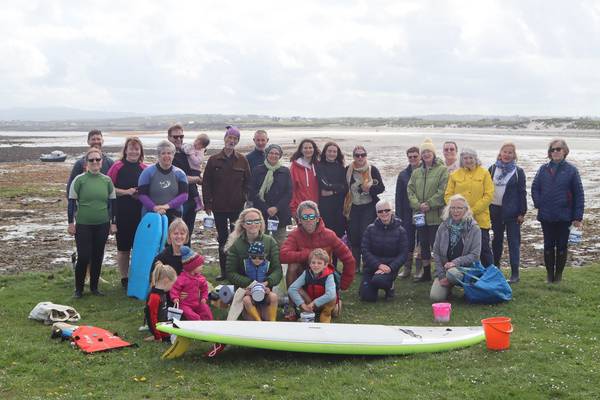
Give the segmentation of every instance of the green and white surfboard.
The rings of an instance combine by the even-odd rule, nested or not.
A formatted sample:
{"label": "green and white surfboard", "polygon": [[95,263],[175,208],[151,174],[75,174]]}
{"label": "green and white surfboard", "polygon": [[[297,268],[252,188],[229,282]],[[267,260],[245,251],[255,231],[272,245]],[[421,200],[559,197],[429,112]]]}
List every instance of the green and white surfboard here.
{"label": "green and white surfboard", "polygon": [[[226,321],[178,321],[174,323],[164,323],[157,326],[158,330],[176,335],[180,338],[186,338],[232,345],[284,351],[357,355],[387,355],[445,351],[469,346],[482,342],[485,338],[482,327],[419,327],[355,324],[283,322]],[[182,348],[178,351],[176,357],[186,350]]]}

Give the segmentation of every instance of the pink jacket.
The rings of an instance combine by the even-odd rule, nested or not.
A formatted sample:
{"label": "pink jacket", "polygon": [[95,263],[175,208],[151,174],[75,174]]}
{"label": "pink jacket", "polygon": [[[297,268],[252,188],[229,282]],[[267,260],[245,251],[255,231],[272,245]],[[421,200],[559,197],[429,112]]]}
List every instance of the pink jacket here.
{"label": "pink jacket", "polygon": [[[180,304],[180,307],[186,305],[191,306],[198,305],[202,299],[207,300],[208,298],[208,286],[206,278],[202,275],[193,275],[183,270],[172,287],[169,294],[173,302],[179,300]],[[184,299],[180,299],[181,292],[185,292],[189,295]]]}

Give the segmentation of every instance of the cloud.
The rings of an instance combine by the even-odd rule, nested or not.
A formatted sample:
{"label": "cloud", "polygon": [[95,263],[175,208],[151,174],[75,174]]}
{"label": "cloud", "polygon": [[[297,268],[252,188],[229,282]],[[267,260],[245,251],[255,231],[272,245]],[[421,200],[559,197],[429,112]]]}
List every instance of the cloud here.
{"label": "cloud", "polygon": [[421,1],[245,2],[191,1],[171,2],[134,0],[129,2],[16,2],[4,4],[0,20],[0,58],[0,107],[62,105],[82,108],[149,113],[187,112],[254,113],[315,116],[350,115],[390,116],[435,113],[459,113],[588,115],[597,113],[600,85],[595,75],[600,66],[600,48],[591,44],[600,42],[600,6],[595,1],[558,2],[518,1]]}

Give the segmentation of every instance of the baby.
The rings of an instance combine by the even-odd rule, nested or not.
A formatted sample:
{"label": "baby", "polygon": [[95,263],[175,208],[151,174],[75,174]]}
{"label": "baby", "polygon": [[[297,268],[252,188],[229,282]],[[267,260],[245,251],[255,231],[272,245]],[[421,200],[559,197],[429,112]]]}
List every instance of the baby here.
{"label": "baby", "polygon": [[[198,135],[192,144],[185,144],[182,146],[182,150],[187,156],[191,171],[191,176],[201,176],[201,169],[205,154],[206,149],[210,143],[210,140],[207,134],[203,133]],[[203,209],[203,203],[196,185],[192,185],[192,196],[196,204],[196,211],[199,211]]]}

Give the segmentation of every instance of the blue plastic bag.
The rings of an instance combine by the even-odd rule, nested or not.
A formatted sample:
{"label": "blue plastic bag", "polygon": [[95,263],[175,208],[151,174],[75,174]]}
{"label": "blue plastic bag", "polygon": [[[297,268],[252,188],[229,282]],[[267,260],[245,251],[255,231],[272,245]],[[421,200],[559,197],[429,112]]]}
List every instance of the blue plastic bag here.
{"label": "blue plastic bag", "polygon": [[466,268],[458,268],[464,275],[462,282],[465,298],[469,303],[486,304],[496,304],[504,301],[508,301],[512,299],[512,290],[506,279],[500,270],[496,266],[492,265],[486,268],[482,266],[480,262],[476,262],[472,267]]}

